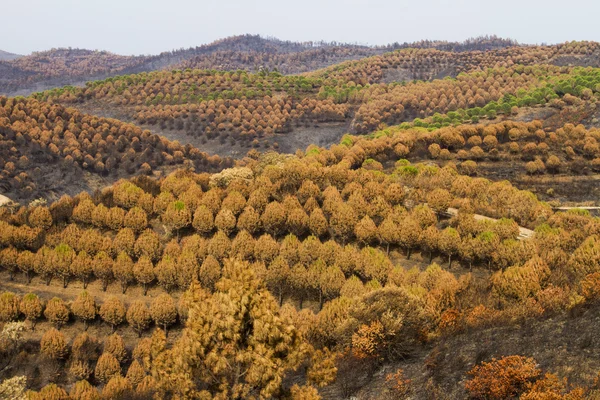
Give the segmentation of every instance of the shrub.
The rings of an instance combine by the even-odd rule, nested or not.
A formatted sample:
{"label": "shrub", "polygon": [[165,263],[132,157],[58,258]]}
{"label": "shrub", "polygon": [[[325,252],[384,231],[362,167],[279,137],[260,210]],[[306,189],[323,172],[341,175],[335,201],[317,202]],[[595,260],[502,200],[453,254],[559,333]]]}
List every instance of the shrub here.
{"label": "shrub", "polygon": [[531,382],[539,376],[541,372],[532,358],[516,355],[491,360],[475,367],[468,373],[473,377],[464,385],[472,397],[486,399],[504,399],[513,398],[521,394],[525,391],[527,384]]}
{"label": "shrub", "polygon": [[21,312],[25,315],[26,319],[30,321],[33,329],[35,326],[36,320],[40,318],[42,314],[43,309],[43,305],[40,299],[36,294],[32,293],[27,293],[23,298],[20,303],[19,307]]}
{"label": "shrub", "polygon": [[18,318],[19,314],[19,298],[14,294],[10,292],[4,292],[0,297],[0,321],[7,322],[12,321]]}
{"label": "shrub", "polygon": [[72,304],[71,307],[73,314],[79,319],[83,321],[84,325],[84,329],[86,329],[87,331],[88,323],[96,318],[96,304],[94,298],[90,295],[85,290],[80,293]]}
{"label": "shrub", "polygon": [[111,325],[113,333],[119,324],[120,324],[124,321],[126,312],[124,307],[122,303],[119,299],[115,297],[111,297],[104,302],[100,308],[99,314],[104,321]]}
{"label": "shrub", "polygon": [[110,353],[103,353],[98,360],[94,373],[95,377],[101,382],[105,383],[109,381],[112,377],[121,373],[121,368],[117,359]]}
{"label": "shrub", "polygon": [[47,304],[44,312],[44,316],[58,328],[56,329],[60,329],[60,327],[68,322],[70,314],[70,312],[63,300],[59,298],[55,297],[50,300]]}
{"label": "shrub", "polygon": [[68,350],[65,339],[63,334],[57,330],[52,328],[43,334],[40,343],[40,348],[41,352],[49,358],[55,360],[59,360],[65,358]]}

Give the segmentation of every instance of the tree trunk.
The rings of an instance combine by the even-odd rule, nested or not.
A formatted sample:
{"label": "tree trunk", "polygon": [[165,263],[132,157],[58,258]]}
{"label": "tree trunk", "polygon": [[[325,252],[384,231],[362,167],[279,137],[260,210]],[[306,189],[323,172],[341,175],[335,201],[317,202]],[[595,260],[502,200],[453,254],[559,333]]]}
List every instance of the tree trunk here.
{"label": "tree trunk", "polygon": [[387,249],[386,250],[388,256],[389,254],[390,245],[388,242],[387,245]]}
{"label": "tree trunk", "polygon": [[10,281],[13,281],[13,271],[11,270],[9,270]]}
{"label": "tree trunk", "polygon": [[407,260],[410,260],[411,254],[411,250],[409,247],[407,250]]}
{"label": "tree trunk", "polygon": [[63,288],[67,288],[68,282],[68,278],[65,276],[63,276]]}
{"label": "tree trunk", "polygon": [[279,297],[278,299],[279,305],[281,308],[283,301],[283,291],[280,287],[279,293]]}
{"label": "tree trunk", "polygon": [[84,278],[83,281],[83,288],[86,289],[87,289],[88,282],[87,279]]}
{"label": "tree trunk", "polygon": [[122,284],[122,294],[125,294],[127,287],[127,285],[123,283]]}
{"label": "tree trunk", "polygon": [[163,324],[163,326],[165,333],[165,337],[169,337],[168,336],[167,324]]}
{"label": "tree trunk", "polygon": [[30,284],[32,279],[32,277],[29,271],[27,271],[26,274],[27,284]]}
{"label": "tree trunk", "polygon": [[143,291],[145,297],[147,294],[147,284],[145,283],[143,283]]}
{"label": "tree trunk", "polygon": [[323,294],[321,290],[319,292],[319,310],[322,310],[323,306]]}
{"label": "tree trunk", "polygon": [[433,260],[433,251],[432,249],[429,253],[429,263],[431,264]]}
{"label": "tree trunk", "polygon": [[236,365],[235,372],[234,381],[232,386],[235,387],[238,385],[240,376],[241,368],[240,369],[240,364],[239,361]]}
{"label": "tree trunk", "polygon": [[106,292],[108,284],[109,283],[105,280],[104,279],[102,283],[103,291]]}
{"label": "tree trunk", "polygon": [[84,319],[84,330],[87,331],[88,329],[88,323],[87,319]]}
{"label": "tree trunk", "polygon": [[46,286],[50,286],[49,285],[52,279],[52,277],[47,278],[45,280]]}
{"label": "tree trunk", "polygon": [[452,256],[450,253],[448,256],[448,267],[450,270],[452,263]]}

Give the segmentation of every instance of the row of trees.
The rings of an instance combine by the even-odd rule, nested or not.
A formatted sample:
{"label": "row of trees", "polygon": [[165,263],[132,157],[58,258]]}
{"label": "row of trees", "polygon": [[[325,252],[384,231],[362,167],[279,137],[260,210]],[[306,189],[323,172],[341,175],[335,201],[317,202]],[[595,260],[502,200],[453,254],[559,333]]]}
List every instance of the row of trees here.
{"label": "row of trees", "polygon": [[204,134],[210,137],[220,135],[232,135],[235,140],[239,136],[252,138],[277,133],[289,133],[295,125],[319,122],[344,121],[348,114],[348,106],[340,104],[334,104],[330,99],[320,100],[305,98],[300,101],[296,101],[290,96],[276,100],[266,95],[262,100],[222,100],[203,102],[199,104],[142,106],[137,108],[134,117],[140,123],[160,124],[163,129],[167,127],[177,130],[185,130],[194,135]]}
{"label": "row of trees", "polygon": [[[278,380],[297,364],[296,336],[318,352],[333,350],[341,354],[331,365],[348,366],[348,356],[367,364],[380,360],[401,358],[425,341],[462,330],[525,320],[559,312],[598,297],[598,222],[582,211],[555,214],[530,193],[518,190],[508,183],[461,176],[451,164],[443,168],[399,162],[393,173],[362,168],[353,169],[349,159],[352,147],[341,145],[330,150],[311,148],[299,157],[249,154],[245,166],[212,175],[181,170],[159,180],[145,178],[123,181],[93,196],[82,195],[45,207],[39,205],[2,213],[3,225],[0,236],[2,263],[20,269],[33,256],[34,265],[49,266],[50,276],[64,279],[74,265],[81,266],[129,285],[144,270],[152,272],[161,285],[176,282],[169,290],[193,286],[193,305],[185,313],[179,308],[180,317],[188,316],[188,328],[172,348],[159,340],[152,363],[159,368],[153,377],[167,398],[181,390],[217,392],[228,390],[224,397],[247,397],[256,391],[284,391]],[[124,214],[142,209],[151,228],[137,232],[129,226],[116,231],[88,227],[95,222],[76,219],[88,215],[77,208],[120,208]],[[424,270],[403,268],[395,249],[402,249],[407,257],[419,249],[425,257],[441,253],[449,264],[458,257],[464,263],[499,270],[489,275],[483,271],[477,277],[462,269],[458,277],[435,263]],[[41,250],[19,247],[17,230],[39,230]],[[310,235],[310,214],[321,209],[324,231],[322,239]],[[265,375],[265,354],[287,354],[274,372]],[[516,240],[519,231],[515,221],[537,228],[533,239]],[[478,221],[472,213],[485,211],[495,217],[513,217],[495,222]],[[450,204],[462,210],[450,221],[440,217]],[[56,301],[57,316],[75,309]],[[235,377],[237,366],[244,372],[252,359],[252,374]],[[196,362],[210,353],[218,357],[209,365]],[[128,314],[115,303],[115,311],[107,312],[108,317]],[[257,338],[229,336],[229,328]],[[281,320],[299,333],[278,330]],[[291,215],[308,215],[308,232],[302,220]],[[231,366],[224,378],[217,364]],[[163,223],[173,234],[169,237],[161,236]],[[233,350],[249,358],[231,360]],[[262,352],[270,346],[280,346],[281,352]],[[262,321],[248,330],[244,321]],[[215,383],[227,379],[227,390]],[[246,378],[256,383],[244,385]]]}
{"label": "row of trees", "polygon": [[[86,333],[79,334],[69,347],[67,339],[62,332],[52,328],[43,333],[40,343],[41,356],[58,366],[59,376],[65,371],[73,379],[78,381],[71,389],[71,396],[84,392],[89,396],[99,392],[90,383],[102,388],[102,395],[112,399],[150,398],[156,393],[159,398],[169,398],[176,394],[210,395],[225,398],[243,398],[291,395],[293,399],[318,399],[316,388],[332,382],[336,376],[335,354],[326,349],[317,350],[307,342],[306,337],[292,325],[292,317],[280,311],[275,301],[255,277],[247,264],[232,261],[227,266],[214,294],[208,295],[197,285],[192,285],[183,297],[188,299],[188,318],[181,336],[172,346],[167,346],[165,331],[157,329],[151,338],[140,339],[130,354],[122,337],[114,333],[106,338],[101,349],[97,340]],[[307,366],[307,373],[303,380],[304,386],[283,386],[283,377],[301,365]],[[41,389],[39,393],[30,393],[31,398],[47,398],[51,395],[67,399],[66,391],[56,384],[50,384]],[[212,355],[203,363],[195,362],[206,354]],[[246,310],[239,314],[236,309]]]}
{"label": "row of trees", "polygon": [[119,105],[183,104],[222,99],[259,99],[265,96],[270,96],[274,93],[283,91],[289,94],[302,93],[312,93],[318,84],[318,80],[300,76],[284,76],[275,72],[270,73],[252,74],[244,71],[185,70],[159,71],[110,78],[102,81],[89,82],[85,88],[77,88],[69,87],[43,92],[33,95],[40,100],[72,102],[79,102],[91,99],[104,99]]}
{"label": "row of trees", "polygon": [[16,294],[9,292],[5,292],[0,295],[0,321],[5,322],[11,322],[18,321],[23,316],[33,330],[38,321],[43,317],[58,329],[69,323],[71,319],[71,315],[84,324],[85,329],[99,317],[102,321],[111,326],[113,333],[119,325],[125,322],[140,336],[153,322],[166,332],[167,328],[177,322],[178,316],[185,317],[189,306],[189,300],[185,296],[181,298],[178,306],[173,298],[167,294],[162,294],[154,298],[149,306],[141,300],[135,300],[126,307],[121,300],[115,297],[109,297],[101,304],[97,304],[93,296],[84,290],[71,302],[65,302],[62,298],[54,297],[46,302],[34,293],[28,293],[21,298]]}

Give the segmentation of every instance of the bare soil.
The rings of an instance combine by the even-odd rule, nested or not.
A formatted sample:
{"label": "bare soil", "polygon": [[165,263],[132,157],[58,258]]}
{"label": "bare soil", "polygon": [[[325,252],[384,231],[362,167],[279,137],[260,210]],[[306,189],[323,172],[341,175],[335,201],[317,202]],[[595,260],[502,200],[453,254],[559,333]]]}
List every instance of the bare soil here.
{"label": "bare soil", "polygon": [[[410,379],[411,394],[409,398],[415,400],[444,399],[462,399],[469,398],[464,388],[468,373],[476,364],[509,355],[521,355],[534,358],[544,373],[549,372],[555,373],[561,378],[567,378],[571,388],[579,386],[589,387],[596,377],[600,368],[600,352],[596,351],[600,343],[600,332],[597,328],[600,323],[600,305],[596,304],[586,308],[579,308],[566,315],[562,315],[539,320],[529,320],[509,326],[468,331],[446,338],[442,337],[432,342],[421,351],[400,362],[379,365],[373,374],[366,367],[354,372],[353,378],[358,389],[350,397],[357,400],[395,399],[386,380],[386,375],[402,368],[405,378]],[[323,389],[321,393],[324,399],[337,399],[346,398],[339,381]]]}

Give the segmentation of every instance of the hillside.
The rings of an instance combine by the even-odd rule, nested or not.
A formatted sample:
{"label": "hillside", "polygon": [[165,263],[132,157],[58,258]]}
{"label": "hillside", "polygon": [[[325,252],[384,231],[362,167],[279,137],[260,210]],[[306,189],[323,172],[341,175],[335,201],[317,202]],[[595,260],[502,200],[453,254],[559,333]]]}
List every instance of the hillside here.
{"label": "hillside", "polygon": [[[582,94],[555,88],[569,83],[572,76],[586,75],[585,79],[595,80],[593,72],[583,72],[575,66],[599,66],[597,44],[581,42],[547,47],[521,47],[498,50],[454,53],[428,49],[422,50],[409,49],[396,51],[354,62],[344,62],[327,69],[298,76],[287,76],[265,71],[255,74],[242,71],[226,72],[204,70],[164,71],[123,76],[90,83],[81,88],[66,88],[35,94],[37,99],[73,105],[86,112],[123,119],[140,124],[168,137],[227,156],[240,154],[241,149],[221,146],[224,142],[252,144],[292,152],[311,143],[325,145],[338,142],[345,132],[365,134],[386,126],[447,114],[446,122],[454,124],[486,118],[509,117],[514,106],[550,106],[561,109],[568,103],[556,100],[574,95],[581,98]],[[586,84],[591,91],[596,90],[595,84]]]}
{"label": "hillside", "polygon": [[600,44],[591,41],[532,47],[492,36],[462,42],[428,41],[377,47],[332,43],[298,43],[243,34],[196,48],[136,58],[80,49],[58,49],[0,63],[0,77],[20,91],[67,79],[83,83],[39,91],[27,97],[0,97],[0,363],[0,396],[19,399],[279,399],[283,400],[386,399],[584,400],[600,396],[598,313],[600,305],[600,219],[594,216],[600,204]]}
{"label": "hillside", "polygon": [[[593,63],[598,44],[582,42],[548,47],[513,48],[484,52],[442,52],[438,50],[400,50],[354,63],[342,63],[330,69],[299,76],[286,76],[276,72],[247,73],[243,71],[227,72],[203,70],[163,71],[122,76],[89,83],[83,88],[69,87],[33,94],[40,101],[77,107],[81,112],[134,123],[142,129],[205,152],[227,158],[241,158],[251,149],[264,150],[269,149],[290,153],[305,149],[310,143],[325,147],[350,140],[363,143],[359,135],[373,133],[373,143],[380,143],[386,137],[402,137],[402,149],[396,152],[417,160],[430,159],[442,164],[459,161],[468,165],[478,163],[477,173],[492,179],[509,179],[520,187],[535,190],[546,200],[586,201],[595,194],[594,175],[600,166],[595,129],[575,144],[564,130],[575,131],[567,122],[575,126],[582,123],[589,129],[598,126],[597,92],[600,81],[597,69],[554,65],[568,56],[582,64]],[[367,82],[406,64],[407,70],[420,71],[459,61],[466,70],[454,78],[371,84]],[[535,134],[508,133],[521,129],[513,122],[526,122],[539,119]],[[566,178],[578,176],[571,191],[547,178],[547,174]],[[469,132],[477,123],[491,126],[485,132],[496,131],[497,139],[488,138],[489,132],[473,138]],[[357,84],[356,73],[363,75],[366,82]],[[351,139],[343,138],[348,132],[357,136]]]}
{"label": "hillside", "polygon": [[136,174],[150,175],[170,166],[179,167],[186,165],[200,169],[218,169],[228,165],[230,161],[207,155],[194,148],[169,141],[131,124],[112,119],[99,118],[82,114],[75,110],[39,102],[35,100],[0,97],[0,186],[3,194],[16,201],[29,201],[39,197],[56,200],[64,194],[75,194],[82,190],[92,191],[121,177]]}
{"label": "hillside", "polygon": [[[166,360],[155,353],[152,364],[144,360],[144,339],[136,339],[137,331],[160,347],[161,335],[148,332],[152,319],[137,320],[133,310],[125,320],[125,310],[149,309],[157,325],[170,328],[168,343],[177,352],[189,348],[178,321],[205,316],[206,320],[188,323],[188,327],[217,326],[221,318],[242,318],[216,304],[245,300],[234,288],[241,285],[257,307],[255,324],[274,313],[295,326],[308,351],[301,360],[309,368],[293,372],[287,363],[276,373],[288,376],[279,393],[284,394],[295,384],[307,382],[318,387],[326,399],[374,390],[381,395],[397,389],[389,382],[361,389],[380,368],[403,368],[402,378],[421,398],[432,391],[462,394],[465,375],[474,364],[513,353],[537,357],[545,371],[571,377],[560,365],[581,362],[583,354],[571,352],[560,362],[537,350],[543,341],[511,342],[511,347],[482,346],[469,351],[470,338],[485,338],[493,331],[504,337],[523,335],[522,321],[551,330],[558,326],[546,318],[580,308],[595,298],[596,262],[586,257],[588,249],[597,247],[596,237],[586,233],[596,231],[597,220],[581,212],[555,213],[527,191],[520,191],[508,184],[460,175],[452,165],[441,168],[398,161],[393,169],[378,171],[372,162],[357,169],[350,163],[356,152],[344,146],[291,156],[254,154],[235,169],[216,174],[195,174],[182,170],[160,180],[142,179],[121,182],[92,196],[65,197],[48,207],[39,205],[3,213],[1,262],[5,270],[3,305],[23,298],[48,304],[36,331],[25,334],[30,343],[17,372],[31,376],[29,387],[36,390],[52,382],[73,391],[71,380],[95,376],[94,383],[108,394],[113,388],[103,371],[108,359],[117,358],[117,368],[137,383]],[[89,335],[104,337],[104,360],[98,359],[99,352],[83,355],[74,347],[71,357],[36,345],[37,341],[80,342],[83,320],[92,325]],[[571,383],[592,388],[596,361],[586,360],[586,374],[572,377]],[[87,317],[78,307],[84,295],[100,306],[100,316]],[[587,347],[595,342],[592,312],[580,320],[580,327],[591,332]],[[518,241],[518,223],[536,229],[532,239]],[[460,208],[459,216],[450,220],[438,217],[448,205]],[[462,359],[447,358],[443,349],[461,344]],[[506,217],[496,222],[477,221],[472,213]],[[196,311],[187,315],[185,297],[207,299],[190,306]],[[29,311],[24,305],[15,312],[2,311],[9,320]],[[153,391],[169,384],[154,374]],[[172,310],[163,324],[158,307]],[[336,383],[330,387],[332,362],[337,370]],[[206,377],[207,386],[218,392],[214,378]],[[44,372],[36,375],[32,366],[40,361]],[[571,337],[554,336],[557,343],[575,340]],[[227,358],[227,347],[213,349]],[[251,327],[246,333],[252,341],[256,332]],[[294,351],[300,343],[291,342],[287,351]],[[196,279],[192,292],[182,293]],[[111,335],[110,325],[117,326],[117,335]],[[67,311],[63,318],[52,309]],[[215,320],[203,312],[215,312]],[[425,392],[419,382],[428,381]],[[52,331],[51,324],[63,329]]]}

